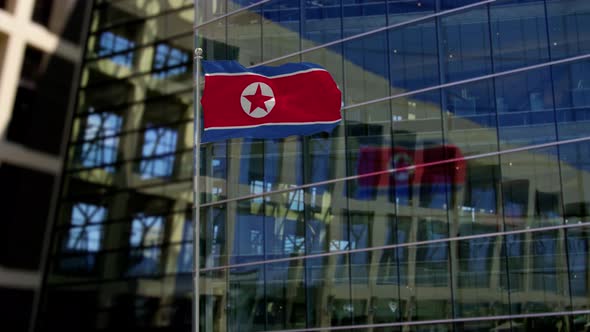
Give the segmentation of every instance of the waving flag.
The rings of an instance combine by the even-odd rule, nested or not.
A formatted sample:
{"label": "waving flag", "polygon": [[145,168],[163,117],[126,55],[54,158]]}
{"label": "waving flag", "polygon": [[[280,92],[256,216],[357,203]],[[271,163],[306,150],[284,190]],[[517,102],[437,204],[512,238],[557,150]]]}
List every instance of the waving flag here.
{"label": "waving flag", "polygon": [[330,74],[320,66],[310,63],[291,63],[276,67],[262,66],[247,69],[234,61],[202,61],[205,74],[205,86],[201,103],[203,107],[204,123],[204,133],[202,141],[206,142],[240,137],[263,138],[280,138],[292,135],[308,135],[324,131],[329,132],[341,121],[341,93]]}

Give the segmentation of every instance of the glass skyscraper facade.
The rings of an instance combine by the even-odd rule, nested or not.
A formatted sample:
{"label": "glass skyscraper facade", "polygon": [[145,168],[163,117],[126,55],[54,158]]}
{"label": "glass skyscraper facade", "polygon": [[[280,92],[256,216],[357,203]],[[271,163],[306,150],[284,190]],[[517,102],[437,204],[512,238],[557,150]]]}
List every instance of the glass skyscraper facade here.
{"label": "glass skyscraper facade", "polygon": [[205,60],[237,60],[245,66],[270,65],[304,61],[320,64],[330,71],[343,93],[342,123],[331,133],[274,140],[237,139],[200,146],[200,331],[588,331],[590,324],[590,4],[588,0],[235,0],[204,0],[190,1],[95,0],[60,202],[37,324],[38,330],[87,331],[190,331],[192,298],[193,48],[203,47]]}

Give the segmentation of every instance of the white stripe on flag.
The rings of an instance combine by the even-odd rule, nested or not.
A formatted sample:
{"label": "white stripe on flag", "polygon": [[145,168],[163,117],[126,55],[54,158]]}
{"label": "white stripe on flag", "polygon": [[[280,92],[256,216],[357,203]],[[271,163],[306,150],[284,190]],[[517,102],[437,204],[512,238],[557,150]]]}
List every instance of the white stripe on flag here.
{"label": "white stripe on flag", "polygon": [[213,130],[239,129],[243,129],[252,128],[263,126],[269,126],[278,125],[276,126],[284,125],[288,126],[307,125],[311,125],[320,124],[318,125],[327,124],[333,124],[341,121],[341,119],[337,119],[339,120],[329,121],[307,122],[297,122],[291,123],[287,122],[283,123],[267,123],[255,125],[234,126],[214,127],[205,128],[204,131]]}
{"label": "white stripe on flag", "polygon": [[310,68],[312,69],[308,69],[290,73],[271,76],[268,76],[252,72],[229,73],[208,73],[204,75],[207,76],[240,76],[251,75],[263,77],[268,78],[278,78],[291,76],[299,74],[302,74],[315,71],[326,71],[325,69],[317,68]]}

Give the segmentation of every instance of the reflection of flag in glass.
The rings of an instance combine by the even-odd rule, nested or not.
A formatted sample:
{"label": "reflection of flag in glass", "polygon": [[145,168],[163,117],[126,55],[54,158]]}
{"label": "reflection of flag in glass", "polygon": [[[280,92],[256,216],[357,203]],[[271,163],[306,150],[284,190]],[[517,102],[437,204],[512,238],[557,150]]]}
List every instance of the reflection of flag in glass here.
{"label": "reflection of flag in glass", "polygon": [[308,135],[324,131],[329,132],[341,121],[341,93],[330,74],[324,69],[317,65],[309,63],[291,63],[276,67],[262,66],[247,69],[234,61],[202,61],[205,74],[205,87],[201,101],[203,107],[204,123],[203,142],[241,137],[262,138],[279,138],[294,135]]}
{"label": "reflection of flag in glass", "polygon": [[[357,196],[359,198],[370,196],[370,192],[381,189],[415,186],[442,186],[463,184],[465,177],[465,162],[459,149],[451,145],[442,145],[434,147],[414,150],[401,147],[360,147],[359,156],[357,167],[358,175],[382,171],[394,168],[398,169],[415,165],[427,165],[423,167],[419,167],[408,170],[404,170],[359,178]],[[453,162],[428,166],[428,164],[455,158]]]}

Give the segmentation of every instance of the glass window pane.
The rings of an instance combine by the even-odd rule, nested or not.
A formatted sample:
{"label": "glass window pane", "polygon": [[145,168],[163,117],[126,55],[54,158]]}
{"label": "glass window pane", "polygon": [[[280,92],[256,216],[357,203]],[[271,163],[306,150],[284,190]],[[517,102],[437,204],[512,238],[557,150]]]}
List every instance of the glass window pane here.
{"label": "glass window pane", "polygon": [[391,70],[390,75],[392,94],[396,94],[437,85],[440,83],[439,76],[439,65],[438,50],[436,40],[436,28],[434,19],[423,23],[406,26],[389,31],[389,53]]}
{"label": "glass window pane", "polygon": [[302,36],[302,49],[304,49],[317,45],[326,43],[332,41],[341,39],[343,35],[342,30],[341,0],[325,0],[321,2],[309,1],[303,1],[303,16],[301,38]]}
{"label": "glass window pane", "polygon": [[[348,175],[366,174],[386,170],[392,168],[391,147],[391,129],[389,102],[385,102],[359,108],[345,110],[345,116],[347,136]],[[348,193],[349,197],[358,200],[376,200],[378,196],[387,197],[387,188],[389,184],[389,174],[383,174],[374,176],[364,177],[355,180],[349,181]]]}
{"label": "glass window pane", "polygon": [[[82,138],[86,142],[79,146],[79,160],[83,167],[93,167],[101,165],[110,164],[116,162],[118,151],[119,137],[115,136],[120,130],[122,122],[121,116],[113,113],[98,113],[90,114],[86,119],[86,124]],[[105,171],[112,172],[115,168],[106,166]]]}
{"label": "glass window pane", "polygon": [[396,24],[418,18],[426,15],[433,14],[436,8],[436,0],[387,0],[388,20],[388,25]]}
{"label": "glass window pane", "polygon": [[547,17],[549,28],[551,51],[552,60],[559,59],[583,54],[587,54],[590,50],[590,41],[587,37],[590,32],[590,9],[587,5],[587,1],[581,0],[557,1],[548,0],[547,2]]}
{"label": "glass window pane", "polygon": [[511,75],[498,77],[495,81],[496,101],[496,106],[498,114],[498,131],[501,149],[507,149],[525,145],[540,144],[556,140],[552,86],[549,82],[551,75],[548,68],[539,70],[533,70]]}
{"label": "glass window pane", "polygon": [[262,46],[263,60],[269,60],[292,53],[296,52],[300,50],[300,2],[289,0],[277,0],[262,5],[263,18],[262,25]]}
{"label": "glass window pane", "polygon": [[387,44],[386,33],[382,32],[370,36],[352,40],[344,43],[344,74],[346,79],[344,90],[344,101],[346,105],[352,105],[366,101],[384,97],[389,95],[390,91],[387,75],[389,71],[388,60],[388,51],[382,46]]}
{"label": "glass window pane", "polygon": [[350,0],[343,0],[342,3],[343,29],[344,33],[344,37],[351,36],[382,27],[386,25],[386,0],[366,0],[362,1]]}
{"label": "glass window pane", "polygon": [[545,148],[517,153],[512,153],[501,156],[502,166],[502,191],[505,226],[508,230],[558,225],[563,223],[562,214],[562,204],[560,192],[559,165],[558,167],[557,148]]}
{"label": "glass window pane", "polygon": [[556,114],[558,125],[558,133],[560,139],[567,139],[579,137],[585,137],[589,131],[590,117],[590,61],[585,60],[570,63],[552,66],[552,71],[555,97]]}
{"label": "glass window pane", "polygon": [[174,163],[175,157],[173,154],[176,150],[177,136],[177,132],[171,129],[165,128],[150,128],[145,131],[144,136],[144,140],[142,150],[142,156],[144,159],[140,162],[139,171],[143,179],[147,179],[157,177],[166,177],[172,175],[174,168]]}
{"label": "glass window pane", "polygon": [[529,1],[511,0],[504,0],[490,4],[490,16],[494,70],[498,72],[528,66],[547,61],[549,57],[544,1],[538,0]]}
{"label": "glass window pane", "polygon": [[243,329],[250,331],[265,331],[266,308],[265,299],[265,265],[256,265],[251,267],[235,268],[231,269],[228,274],[229,278],[228,283],[227,325],[227,330],[236,331]]}
{"label": "glass window pane", "polygon": [[590,221],[590,192],[586,189],[590,187],[590,143],[586,142],[562,145],[559,147],[561,178],[563,185],[562,196],[563,194],[564,215],[566,223],[577,223]]}
{"label": "glass window pane", "polygon": [[256,7],[230,16],[226,18],[227,30],[227,44],[237,48],[238,51],[236,59],[244,66],[252,66],[262,61],[262,32],[261,17],[260,13],[261,7]]}
{"label": "glass window pane", "polygon": [[[493,236],[453,242],[450,247],[457,251],[454,256],[455,262],[454,266],[456,279],[456,288],[454,292],[455,312],[455,317],[484,317],[506,315],[510,314],[508,289],[500,287],[500,277],[506,273],[502,268],[505,257],[500,255],[503,244],[502,237]],[[488,324],[482,323],[493,328],[493,321]]]}
{"label": "glass window pane", "polygon": [[491,73],[490,39],[489,36],[488,13],[487,8],[483,7],[448,16],[443,16],[440,20],[441,42],[441,57],[443,60],[442,66],[444,75],[444,82],[450,82],[485,75]]}
{"label": "glass window pane", "polygon": [[220,16],[226,13],[227,9],[226,10],[227,5],[226,1],[222,0],[211,0],[209,1],[201,1],[195,2],[198,6],[198,12],[202,14],[198,16],[195,23],[200,24],[209,20],[213,19],[218,16]]}
{"label": "glass window pane", "polygon": [[443,100],[445,111],[445,123],[448,133],[446,138],[448,143],[457,147],[461,154],[465,156],[498,151],[498,146],[496,126],[497,120],[494,99],[494,89],[492,80],[485,80],[472,83],[453,86],[444,89]]}
{"label": "glass window pane", "polygon": [[588,259],[590,258],[589,253],[589,240],[588,228],[583,227],[567,230],[567,240],[568,261],[569,275],[569,286],[571,290],[572,302],[573,310],[583,310],[587,305],[587,301],[589,294],[589,289],[588,280],[589,274]]}
{"label": "glass window pane", "polygon": [[508,236],[505,237],[506,245],[505,251],[508,264],[507,269],[509,278],[511,314],[519,314],[542,312],[563,311],[570,303],[566,261],[559,258],[565,255],[563,231],[547,231]]}
{"label": "glass window pane", "polygon": [[342,43],[329,48],[323,48],[309,52],[304,53],[302,56],[302,60],[306,62],[310,62],[321,65],[324,68],[331,74],[340,90],[344,93],[343,89],[344,85],[344,73],[343,65],[345,60],[342,51]]}
{"label": "glass window pane", "polygon": [[[408,287],[402,287],[400,291],[402,315],[402,320],[409,321],[444,319],[452,318],[452,302],[449,270],[448,243],[442,242],[408,247],[408,260],[400,260],[400,266],[408,270]],[[419,240],[432,240],[442,236],[446,236],[446,227],[442,227],[444,231],[440,234],[441,224],[431,225],[425,220],[421,222],[424,235]]]}

